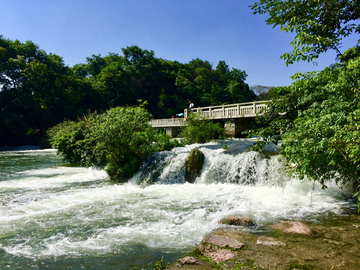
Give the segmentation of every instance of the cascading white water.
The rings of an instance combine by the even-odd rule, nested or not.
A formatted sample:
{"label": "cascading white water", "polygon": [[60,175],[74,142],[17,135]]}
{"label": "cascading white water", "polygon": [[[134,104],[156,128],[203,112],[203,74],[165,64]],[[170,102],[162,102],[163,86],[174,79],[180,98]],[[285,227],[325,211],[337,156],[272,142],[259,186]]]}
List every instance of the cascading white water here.
{"label": "cascading white water", "polygon": [[[134,177],[131,181],[125,184],[115,184],[108,181],[105,172],[87,168],[61,167],[55,160],[55,152],[51,150],[42,150],[14,152],[0,152],[0,159],[6,166],[1,167],[0,196],[0,253],[6,254],[0,261],[0,266],[32,264],[39,268],[41,261],[47,268],[54,264],[65,265],[70,261],[79,266],[87,258],[89,264],[94,263],[105,265],[110,263],[109,258],[117,258],[116,269],[127,269],[144,264],[163,255],[172,254],[176,257],[185,252],[201,241],[204,236],[219,226],[218,221],[227,215],[235,214],[251,218],[258,225],[251,230],[264,230],[264,225],[283,219],[316,221],[323,215],[329,213],[340,213],[342,209],[354,206],[346,189],[342,190],[334,184],[329,184],[329,189],[325,190],[309,181],[300,181],[283,173],[283,166],[278,156],[273,156],[269,159],[263,159],[256,152],[238,153],[249,146],[249,140],[224,141],[231,148],[227,150],[217,143],[187,146],[155,154]],[[189,153],[195,146],[205,154],[205,165],[202,173],[193,185],[184,181],[184,162]],[[18,162],[11,163],[16,158]]]}

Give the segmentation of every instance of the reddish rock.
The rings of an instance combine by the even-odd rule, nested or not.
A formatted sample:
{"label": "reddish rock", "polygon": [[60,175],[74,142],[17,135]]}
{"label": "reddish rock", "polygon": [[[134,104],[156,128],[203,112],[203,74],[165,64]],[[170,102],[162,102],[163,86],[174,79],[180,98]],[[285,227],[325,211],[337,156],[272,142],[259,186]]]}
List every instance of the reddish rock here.
{"label": "reddish rock", "polygon": [[201,244],[198,247],[199,250],[204,256],[209,257],[215,262],[217,263],[229,260],[235,258],[236,253],[232,251],[224,248],[240,249],[245,246],[244,244],[239,241],[235,239],[225,238],[225,237],[209,235],[209,236],[205,237]]}
{"label": "reddish rock", "polygon": [[199,250],[204,256],[209,257],[215,262],[218,263],[229,260],[235,258],[235,253],[229,250],[225,249],[221,249],[210,244],[204,244],[206,245],[200,244],[198,247]]}
{"label": "reddish rock", "polygon": [[220,220],[219,223],[224,224],[230,225],[243,226],[253,226],[254,224],[252,220],[248,218],[244,217],[240,217],[232,215],[233,216],[229,216]]}
{"label": "reddish rock", "polygon": [[301,222],[295,221],[281,221],[281,223],[270,225],[271,228],[275,230],[280,230],[286,233],[290,233],[308,235],[313,235],[317,233],[313,230],[307,225]]}

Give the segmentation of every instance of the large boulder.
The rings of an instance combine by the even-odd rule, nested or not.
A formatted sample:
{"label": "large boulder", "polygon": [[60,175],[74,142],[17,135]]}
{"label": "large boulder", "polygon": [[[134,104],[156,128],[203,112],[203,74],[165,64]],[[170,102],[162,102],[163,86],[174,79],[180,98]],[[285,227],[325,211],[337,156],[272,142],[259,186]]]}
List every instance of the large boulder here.
{"label": "large boulder", "polygon": [[204,159],[205,159],[204,155],[200,150],[195,148],[190,153],[188,157],[185,162],[185,166],[186,170],[185,175],[185,180],[191,183],[195,183],[196,177],[200,176],[202,168],[204,163]]}

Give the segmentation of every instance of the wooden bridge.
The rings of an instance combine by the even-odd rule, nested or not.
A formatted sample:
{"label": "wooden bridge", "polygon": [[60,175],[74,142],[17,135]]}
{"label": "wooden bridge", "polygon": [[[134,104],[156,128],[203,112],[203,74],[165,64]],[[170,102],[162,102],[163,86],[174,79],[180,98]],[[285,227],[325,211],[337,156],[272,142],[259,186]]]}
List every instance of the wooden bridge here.
{"label": "wooden bridge", "polygon": [[229,137],[239,137],[242,131],[249,128],[250,123],[252,118],[253,118],[258,114],[260,114],[266,109],[267,105],[270,101],[258,101],[256,102],[242,103],[205,107],[201,107],[190,109],[192,110],[186,109],[184,111],[184,118],[166,119],[153,119],[150,123],[153,127],[158,128],[164,128],[168,134],[172,136],[176,136],[179,132],[185,121],[187,117],[190,113],[200,113],[200,116],[210,120],[219,121],[226,120],[225,127],[227,131]]}

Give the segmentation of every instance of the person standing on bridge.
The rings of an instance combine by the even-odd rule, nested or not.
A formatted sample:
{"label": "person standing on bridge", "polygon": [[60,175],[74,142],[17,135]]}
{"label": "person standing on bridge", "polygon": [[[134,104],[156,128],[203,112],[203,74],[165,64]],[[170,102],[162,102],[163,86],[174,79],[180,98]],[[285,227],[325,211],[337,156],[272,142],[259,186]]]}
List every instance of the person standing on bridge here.
{"label": "person standing on bridge", "polygon": [[191,100],[189,100],[189,107],[190,111],[194,106],[194,103],[191,102]]}

